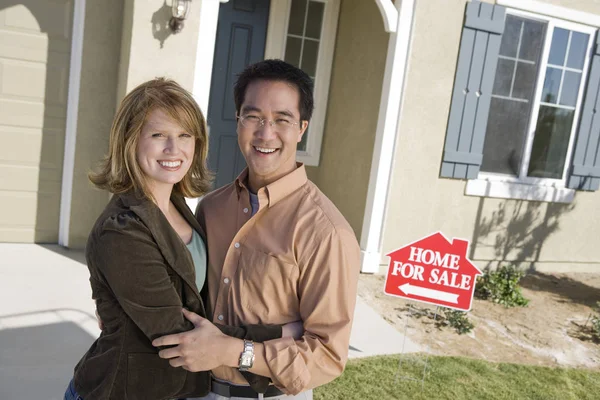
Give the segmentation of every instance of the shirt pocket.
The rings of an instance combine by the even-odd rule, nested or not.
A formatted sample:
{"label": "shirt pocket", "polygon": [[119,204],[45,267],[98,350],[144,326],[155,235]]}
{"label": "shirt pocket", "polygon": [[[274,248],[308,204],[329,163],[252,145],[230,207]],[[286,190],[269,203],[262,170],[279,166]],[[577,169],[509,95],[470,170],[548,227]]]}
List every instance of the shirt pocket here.
{"label": "shirt pocket", "polygon": [[242,288],[240,297],[246,312],[250,312],[255,315],[261,323],[280,324],[294,321],[299,319],[299,302],[297,289],[299,274],[297,266],[284,261],[276,256],[267,254],[263,252],[246,248],[240,259]]}

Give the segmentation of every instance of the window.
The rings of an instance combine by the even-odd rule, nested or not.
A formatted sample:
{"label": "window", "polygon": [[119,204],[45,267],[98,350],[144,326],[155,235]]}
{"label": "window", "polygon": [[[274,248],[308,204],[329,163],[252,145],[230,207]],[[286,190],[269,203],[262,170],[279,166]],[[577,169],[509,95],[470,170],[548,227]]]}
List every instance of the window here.
{"label": "window", "polygon": [[277,58],[282,59],[302,69],[314,80],[315,86],[314,94],[315,100],[315,108],[310,125],[298,147],[297,159],[307,165],[314,166],[318,165],[323,134],[335,40],[339,10],[339,0],[280,0],[271,2],[270,16],[266,47],[265,58]]}
{"label": "window", "polygon": [[576,190],[600,191],[600,113],[596,112],[600,94],[600,37],[596,27],[600,25],[600,16],[556,6],[533,0],[497,0],[495,4],[471,0],[466,6],[440,173],[440,178],[467,179],[465,194],[470,195],[558,202],[572,202]]}
{"label": "window", "polygon": [[[291,3],[285,50],[284,60],[305,71],[314,80],[315,79],[324,9],[324,3],[318,1],[308,0],[292,0]],[[309,127],[298,146],[298,150],[305,153],[307,149],[307,140],[310,134],[311,128]]]}
{"label": "window", "polygon": [[585,78],[589,62],[589,56],[595,30],[586,26],[509,10],[506,17],[497,64],[483,151],[483,159],[479,176],[485,178],[511,180],[529,184],[544,184],[564,187],[570,159],[583,95]]}

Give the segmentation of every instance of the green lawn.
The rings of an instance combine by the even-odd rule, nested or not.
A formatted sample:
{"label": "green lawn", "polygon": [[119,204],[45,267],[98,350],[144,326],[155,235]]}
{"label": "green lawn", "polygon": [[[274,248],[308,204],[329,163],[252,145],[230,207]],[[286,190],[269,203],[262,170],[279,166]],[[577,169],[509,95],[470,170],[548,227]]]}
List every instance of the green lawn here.
{"label": "green lawn", "polygon": [[[395,384],[395,379],[401,355],[393,355],[350,360],[343,375],[332,383],[316,389],[314,393],[314,400],[347,399],[367,400],[416,399],[444,399],[461,400],[466,399],[489,400],[501,399],[512,400],[518,399],[561,400],[600,400],[600,370],[552,368],[513,364],[500,364],[463,358],[430,356],[426,378],[422,389],[420,382],[400,378]],[[404,355],[399,377],[422,378],[425,355]]]}

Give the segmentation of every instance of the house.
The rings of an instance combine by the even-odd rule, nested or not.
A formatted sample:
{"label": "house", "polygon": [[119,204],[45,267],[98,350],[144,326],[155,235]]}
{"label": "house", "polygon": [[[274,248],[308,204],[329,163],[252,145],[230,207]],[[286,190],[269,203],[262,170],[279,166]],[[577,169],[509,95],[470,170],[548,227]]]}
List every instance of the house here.
{"label": "house", "polygon": [[106,151],[111,119],[121,97],[139,83],[157,76],[172,77],[193,93],[208,118],[211,140],[210,166],[217,171],[216,186],[231,181],[244,166],[235,140],[235,116],[231,90],[236,73],[247,64],[265,58],[281,58],[300,66],[315,79],[316,111],[305,140],[299,145],[298,160],[306,163],[309,177],[329,196],[349,221],[361,243],[363,272],[377,272],[387,266],[387,252],[436,231],[471,241],[469,258],[481,268],[508,261],[540,270],[597,271],[600,265],[598,189],[600,182],[599,123],[595,115],[600,69],[600,51],[595,48],[600,21],[600,4],[591,0],[325,0],[192,0],[182,31],[176,34],[169,28],[173,0],[51,0],[1,0],[0,5],[0,133],[3,139],[0,151],[0,241],[54,243],[75,248],[83,248],[90,228],[109,197],[89,185],[87,173]]}

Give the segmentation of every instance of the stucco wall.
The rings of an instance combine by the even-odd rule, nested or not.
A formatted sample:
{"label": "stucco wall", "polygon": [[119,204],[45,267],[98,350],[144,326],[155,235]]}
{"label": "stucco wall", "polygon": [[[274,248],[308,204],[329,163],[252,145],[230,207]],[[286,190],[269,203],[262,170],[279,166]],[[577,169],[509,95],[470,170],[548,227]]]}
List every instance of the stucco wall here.
{"label": "stucco wall", "polygon": [[308,167],[309,175],[326,195],[331,199],[350,223],[359,238],[361,232],[367,192],[386,57],[389,34],[385,33],[381,15],[374,1],[352,0],[343,0],[341,5],[336,44],[320,164],[318,167]]}
{"label": "stucco wall", "polygon": [[184,23],[184,28],[179,34],[173,34],[167,25],[171,15],[170,3],[163,0],[124,0],[124,17],[119,76],[118,100],[140,83],[159,76],[165,76],[175,80],[189,91],[193,89],[194,72],[195,68],[201,7],[200,1],[193,2],[188,16]]}
{"label": "stucco wall", "polygon": [[[600,192],[577,192],[573,204],[563,204],[487,198],[464,195],[466,181],[438,178],[444,143],[466,0],[419,0],[417,3],[404,102],[395,152],[395,165],[392,177],[383,240],[383,254],[440,229],[447,236],[472,240],[471,256],[481,268],[498,260],[534,261],[538,270],[597,270],[600,266],[600,246],[596,245],[600,232]],[[546,3],[600,15],[600,3],[589,0],[553,0]],[[388,261],[382,256],[382,265]]]}
{"label": "stucco wall", "polygon": [[69,248],[84,248],[91,227],[109,199],[108,193],[97,190],[88,181],[87,174],[108,150],[109,131],[117,105],[125,94],[142,82],[160,76],[166,76],[174,79],[191,92],[193,85],[200,16],[199,4],[193,5],[183,30],[177,35],[172,34],[167,25],[172,9],[162,0],[109,0],[102,2],[86,2],[85,35],[78,121],[72,207],[69,240]]}
{"label": "stucco wall", "polygon": [[87,1],[86,6],[85,23],[79,105],[77,121],[76,147],[69,233],[69,248],[84,248],[89,231],[106,204],[109,198],[107,193],[93,188],[87,177],[89,171],[108,149],[108,138],[115,107],[122,20],[122,2],[118,0],[107,0],[101,3]]}

